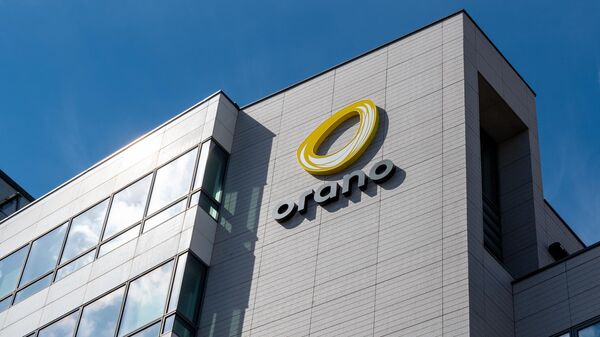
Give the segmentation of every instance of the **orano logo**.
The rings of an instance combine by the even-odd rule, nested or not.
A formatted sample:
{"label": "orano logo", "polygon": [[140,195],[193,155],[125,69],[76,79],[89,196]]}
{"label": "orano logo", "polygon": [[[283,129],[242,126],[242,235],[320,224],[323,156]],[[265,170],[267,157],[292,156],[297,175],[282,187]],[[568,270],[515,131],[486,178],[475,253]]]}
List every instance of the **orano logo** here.
{"label": "orano logo", "polygon": [[[339,172],[350,165],[362,155],[374,138],[378,128],[379,120],[378,110],[373,101],[369,99],[365,99],[354,103],[342,109],[329,118],[316,128],[301,144],[297,151],[297,158],[300,165],[308,172],[315,175],[326,175]],[[359,116],[359,125],[352,139],[340,149],[331,154],[321,155],[317,154],[318,150],[321,145],[342,123],[355,116]]]}

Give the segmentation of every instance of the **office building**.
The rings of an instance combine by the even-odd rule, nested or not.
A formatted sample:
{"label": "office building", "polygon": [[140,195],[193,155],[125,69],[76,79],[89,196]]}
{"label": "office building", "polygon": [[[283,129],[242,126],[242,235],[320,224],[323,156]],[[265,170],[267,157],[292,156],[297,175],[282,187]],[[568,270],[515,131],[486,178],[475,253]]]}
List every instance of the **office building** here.
{"label": "office building", "polygon": [[246,106],[238,106],[222,92],[215,93],[0,222],[0,337],[31,336],[180,336],[563,336],[598,336],[600,311],[600,248],[585,245],[544,199],[540,163],[535,93],[465,11],[459,12]]}

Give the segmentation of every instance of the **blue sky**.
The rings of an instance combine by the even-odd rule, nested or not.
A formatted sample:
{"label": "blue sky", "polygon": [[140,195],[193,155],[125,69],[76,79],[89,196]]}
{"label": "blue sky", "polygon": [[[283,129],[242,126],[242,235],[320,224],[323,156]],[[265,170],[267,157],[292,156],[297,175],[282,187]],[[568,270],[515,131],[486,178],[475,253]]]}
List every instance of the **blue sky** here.
{"label": "blue sky", "polygon": [[241,106],[463,8],[467,10],[536,92],[545,196],[588,244],[600,240],[600,131],[600,1],[577,1],[575,6],[555,5],[547,1],[359,1],[194,1],[180,0],[158,1],[84,1],[0,0],[0,142],[2,149],[0,167],[37,198],[162,122],[219,89],[223,89]]}

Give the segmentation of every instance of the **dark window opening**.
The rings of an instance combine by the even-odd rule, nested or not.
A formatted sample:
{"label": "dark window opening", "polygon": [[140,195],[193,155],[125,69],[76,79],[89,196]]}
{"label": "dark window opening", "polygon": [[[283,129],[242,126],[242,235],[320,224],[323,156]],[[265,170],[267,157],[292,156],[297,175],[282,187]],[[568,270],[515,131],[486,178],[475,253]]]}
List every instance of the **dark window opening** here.
{"label": "dark window opening", "polygon": [[497,145],[491,137],[482,129],[481,131],[481,163],[483,212],[484,228],[484,245],[497,259],[502,260],[502,234],[500,214],[498,162],[498,156]]}

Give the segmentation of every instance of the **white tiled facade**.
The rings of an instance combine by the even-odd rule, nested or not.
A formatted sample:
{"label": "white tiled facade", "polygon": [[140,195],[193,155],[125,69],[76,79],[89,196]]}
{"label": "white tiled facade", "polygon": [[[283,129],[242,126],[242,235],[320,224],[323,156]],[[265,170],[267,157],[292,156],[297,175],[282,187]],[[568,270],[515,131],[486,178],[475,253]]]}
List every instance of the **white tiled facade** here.
{"label": "white tiled facade", "polygon": [[[575,277],[569,262],[555,263],[547,248],[558,240],[571,254],[585,247],[543,199],[534,94],[466,13],[461,11],[407,36],[241,109],[221,93],[215,94],[60,187],[0,224],[0,258],[6,255],[158,167],[204,141],[214,139],[230,154],[218,224],[203,210],[195,206],[0,313],[0,337],[23,336],[188,249],[209,266],[197,332],[197,336],[553,336],[600,314],[600,307],[578,316],[545,315],[578,300],[574,294],[549,303],[530,299],[549,276]],[[373,142],[359,160],[342,173],[324,177],[311,176],[296,163],[296,150],[304,138],[328,117],[345,106],[363,98],[373,99],[381,114],[380,128]],[[500,182],[503,224],[503,263],[498,262],[484,247],[480,150],[480,77],[484,78],[527,128],[500,149],[500,176],[516,177]],[[391,159],[398,168],[391,180],[379,185],[370,182],[367,189],[322,207],[311,203],[307,213],[282,224],[273,220],[272,211],[280,201],[296,200],[304,190],[320,186],[325,181],[340,181],[346,172],[357,169],[367,172],[378,160]],[[337,133],[332,149],[352,137],[352,128]],[[522,277],[548,264],[550,268],[528,278]],[[593,249],[572,259],[594,254]],[[545,324],[551,316],[553,325]]]}

